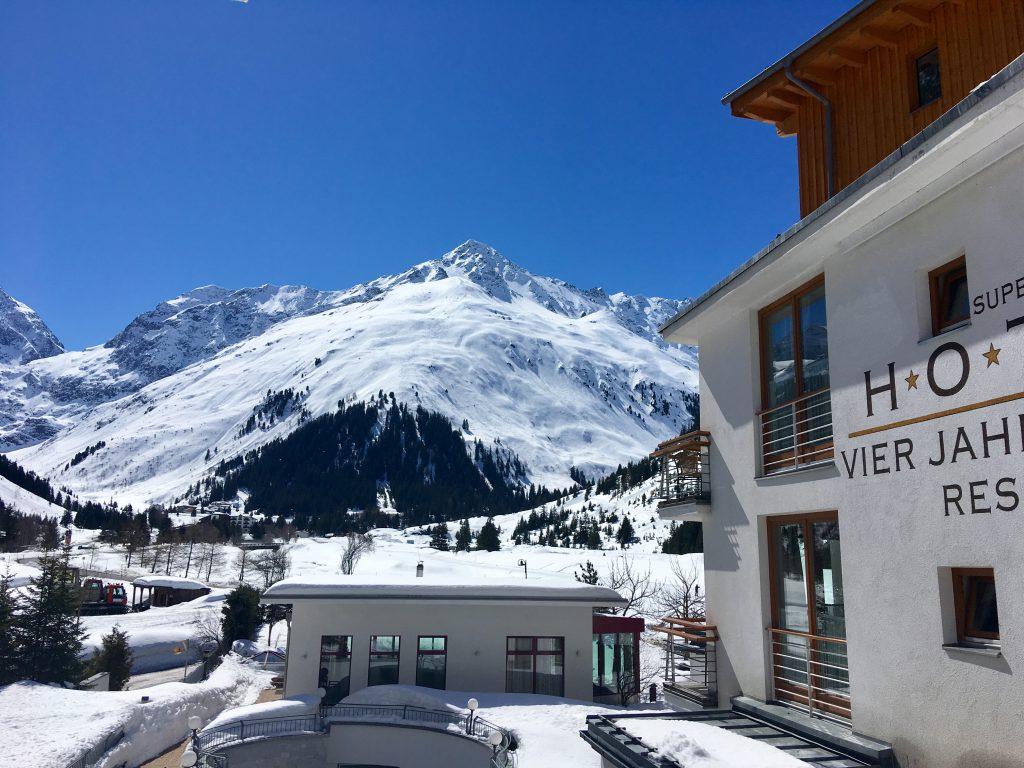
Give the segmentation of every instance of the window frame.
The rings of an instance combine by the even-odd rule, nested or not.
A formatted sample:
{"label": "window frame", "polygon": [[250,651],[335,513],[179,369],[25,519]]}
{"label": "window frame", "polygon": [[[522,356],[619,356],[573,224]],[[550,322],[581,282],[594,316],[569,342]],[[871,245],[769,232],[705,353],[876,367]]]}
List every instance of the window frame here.
{"label": "window frame", "polygon": [[[957,328],[969,322],[971,318],[969,281],[967,276],[966,255],[962,255],[933,269],[928,273],[931,328],[933,337]],[[944,325],[941,319],[945,314],[943,310],[947,305],[950,298],[948,290],[944,290],[948,285],[948,279],[951,274],[962,270],[968,293],[968,307],[966,316]]]}
{"label": "window frame", "polygon": [[973,625],[974,612],[977,605],[977,589],[972,583],[982,579],[991,582],[998,606],[998,591],[996,587],[994,569],[987,567],[955,567],[951,569],[957,636],[957,643],[964,645],[997,645],[1001,643],[1001,635],[999,631],[993,633],[982,630]]}
{"label": "window frame", "polygon": [[[401,676],[400,658],[401,650],[401,635],[383,635],[375,634],[370,636],[367,673],[367,687],[378,685],[393,684],[389,683],[370,682],[370,676],[373,668],[372,663],[376,657],[381,658],[394,658],[396,670],[396,680],[394,684],[400,684]],[[391,638],[396,641],[393,645],[398,649],[393,651],[374,651],[374,640],[378,638]]]}
{"label": "window frame", "polygon": [[[910,82],[910,94],[911,112],[942,102],[943,97],[942,78],[943,73],[941,52],[935,40],[920,48],[908,58],[908,74]],[[920,77],[920,61],[934,52],[936,63],[939,72],[938,95],[926,102],[921,100]]]}
{"label": "window frame", "polygon": [[[339,658],[347,658],[348,662],[348,690],[339,698],[343,698],[351,693],[352,687],[352,663],[354,640],[353,635],[343,635],[321,635],[320,644],[320,664],[323,665],[324,653],[324,639],[329,637],[332,638],[343,638],[348,641],[344,644],[345,650],[340,651],[333,655]],[[329,687],[321,685],[323,681],[319,678],[319,668],[318,671],[318,687],[324,687],[326,692],[325,697],[330,695]],[[328,684],[331,682],[328,676]]]}
{"label": "window frame", "polygon": [[[415,682],[416,685],[422,687],[431,687],[429,686],[423,686],[420,681],[420,660],[422,656],[443,656],[444,662],[441,687],[434,690],[447,690],[447,659],[448,635],[417,635]],[[420,641],[426,638],[437,639],[443,639],[444,650],[424,650],[420,648]]]}
{"label": "window frame", "polygon": [[[830,385],[816,390],[804,391],[804,384],[802,350],[803,338],[800,322],[800,300],[806,295],[824,286],[826,276],[822,273],[758,311],[759,357],[759,365],[761,388],[761,408],[759,414],[776,409],[807,396],[830,389]],[[793,350],[796,392],[792,399],[769,406],[769,398],[767,368],[767,317],[786,305],[790,307],[793,330]]]}
{"label": "window frame", "polygon": [[[516,635],[514,636],[506,636],[506,693],[515,693],[508,690],[508,660],[510,656],[529,656],[533,658],[532,669],[531,694],[537,695],[537,667],[536,658],[542,656],[557,656],[561,658],[560,692],[556,695],[563,698],[565,691],[565,636],[528,636]],[[561,644],[559,651],[546,651],[538,650],[538,640],[559,640]],[[527,640],[531,640],[531,650],[523,650],[509,649],[509,640]]]}

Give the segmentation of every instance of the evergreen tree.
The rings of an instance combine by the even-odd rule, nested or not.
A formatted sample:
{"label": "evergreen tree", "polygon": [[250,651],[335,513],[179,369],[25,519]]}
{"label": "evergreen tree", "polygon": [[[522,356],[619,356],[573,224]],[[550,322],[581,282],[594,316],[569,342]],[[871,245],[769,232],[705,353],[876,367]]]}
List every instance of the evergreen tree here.
{"label": "evergreen tree", "polygon": [[17,620],[17,599],[11,587],[11,577],[9,573],[5,573],[0,579],[0,687],[21,679],[21,666],[19,658],[19,640],[20,630]]}
{"label": "evergreen tree", "polygon": [[449,529],[445,523],[440,523],[432,529],[430,547],[442,551],[447,551],[450,549],[449,540]]}
{"label": "evergreen tree", "polygon": [[222,646],[226,653],[235,641],[240,639],[251,640],[262,621],[262,614],[259,603],[261,593],[255,588],[245,584],[241,584],[229,593],[222,608]]}
{"label": "evergreen tree", "polygon": [[586,548],[593,550],[599,550],[602,546],[601,536],[597,525],[594,524],[590,526],[587,536],[586,543]]}
{"label": "evergreen tree", "polygon": [[624,516],[623,520],[616,535],[617,542],[625,549],[631,542],[635,535],[634,529],[628,517],[629,516]]}
{"label": "evergreen tree", "polygon": [[592,562],[588,560],[585,564],[581,566],[581,571],[574,573],[576,580],[582,583],[593,585],[597,585],[599,580],[598,572]]}
{"label": "evergreen tree", "polygon": [[701,522],[687,521],[678,526],[673,520],[667,539],[663,542],[662,551],[667,554],[674,554],[678,555],[694,553],[699,553],[703,551],[703,539]]}
{"label": "evergreen tree", "polygon": [[81,678],[82,666],[79,658],[85,633],[81,629],[78,611],[80,600],[79,590],[68,564],[68,552],[42,558],[39,562],[41,574],[31,580],[24,608],[18,619],[21,650],[20,659],[24,677],[43,683],[77,682]]}
{"label": "evergreen tree", "polygon": [[109,673],[109,682],[110,690],[122,690],[130,677],[133,660],[127,633],[115,625],[109,634],[104,636],[101,641],[101,650],[94,655],[89,668],[92,673],[105,672]]}
{"label": "evergreen tree", "polygon": [[455,550],[456,552],[469,550],[472,540],[472,533],[467,519],[463,519],[459,529],[456,534],[455,539]]}
{"label": "evergreen tree", "polygon": [[492,518],[488,517],[477,537],[476,544],[478,550],[485,550],[490,552],[499,551],[500,547],[499,530],[495,525]]}

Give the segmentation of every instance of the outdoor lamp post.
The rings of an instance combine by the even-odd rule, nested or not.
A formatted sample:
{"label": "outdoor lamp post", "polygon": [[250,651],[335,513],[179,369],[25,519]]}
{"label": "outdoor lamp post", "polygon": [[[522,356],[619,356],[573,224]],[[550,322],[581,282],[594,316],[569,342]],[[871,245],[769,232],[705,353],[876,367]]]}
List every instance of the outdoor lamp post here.
{"label": "outdoor lamp post", "polygon": [[467,706],[470,711],[467,722],[467,733],[472,735],[474,730],[475,713],[479,706],[479,701],[475,698],[470,698],[467,703]]}
{"label": "outdoor lamp post", "polygon": [[518,562],[518,566],[523,567],[524,571],[524,578],[528,578],[527,563],[526,559],[520,559]]}
{"label": "outdoor lamp post", "polygon": [[503,740],[503,736],[501,732],[497,730],[493,730],[488,737],[488,743],[492,746],[492,750],[496,753]]}

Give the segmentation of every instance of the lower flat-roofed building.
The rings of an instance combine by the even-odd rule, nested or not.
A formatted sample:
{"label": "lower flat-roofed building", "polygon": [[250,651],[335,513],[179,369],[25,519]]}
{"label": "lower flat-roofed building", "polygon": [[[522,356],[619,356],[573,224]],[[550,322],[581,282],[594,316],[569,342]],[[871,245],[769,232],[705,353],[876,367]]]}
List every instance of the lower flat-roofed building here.
{"label": "lower flat-roofed building", "polygon": [[[440,577],[335,576],[314,579],[296,578],[280,581],[265,592],[263,603],[291,605],[285,695],[292,696],[325,691],[324,704],[328,706],[367,686],[391,684],[417,685],[429,688],[481,692],[534,693],[589,701],[594,697],[595,680],[611,682],[611,671],[603,679],[596,676],[595,609],[621,607],[625,601],[611,589],[583,584],[570,579],[537,578],[471,580]],[[627,664],[634,664],[635,655],[620,642],[613,644],[612,657],[628,655]],[[604,635],[639,632],[639,628],[615,625]],[[600,693],[618,694],[618,687]]]}

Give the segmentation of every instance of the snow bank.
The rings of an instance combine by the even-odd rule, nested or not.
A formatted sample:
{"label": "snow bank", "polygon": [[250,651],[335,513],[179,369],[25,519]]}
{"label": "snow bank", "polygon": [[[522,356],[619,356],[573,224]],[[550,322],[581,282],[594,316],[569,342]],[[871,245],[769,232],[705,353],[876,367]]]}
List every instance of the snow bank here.
{"label": "snow bank", "polygon": [[[99,768],[125,763],[139,765],[179,742],[187,735],[188,716],[197,715],[207,722],[223,709],[255,701],[270,677],[229,657],[206,681],[199,684],[169,683],[129,692],[99,692],[70,690],[29,682],[13,684],[0,689],[0,706],[6,730],[5,759],[22,768],[53,768],[70,762],[111,734],[123,729],[126,737],[99,764]],[[150,702],[142,704],[141,696],[150,696]]]}
{"label": "snow bank", "polygon": [[8,559],[0,560],[0,576],[8,573],[11,577],[10,588],[15,589],[27,586],[32,578],[37,576],[42,572],[37,568]]}
{"label": "snow bank", "polygon": [[116,625],[128,633],[133,659],[132,673],[137,674],[159,671],[182,666],[186,657],[179,651],[188,640],[188,663],[195,663],[200,657],[199,648],[202,637],[219,628],[220,610],[227,591],[219,590],[211,594],[167,608],[155,608],[139,613],[83,617],[82,624],[88,634],[84,642],[83,656],[89,658],[99,649],[102,637]]}
{"label": "snow bank", "polygon": [[258,720],[267,718],[300,716],[316,713],[321,699],[315,695],[299,695],[280,699],[280,700],[242,706],[226,710],[211,721],[203,730],[208,730],[224,726],[236,722]]}
{"label": "snow bank", "polygon": [[[464,712],[469,698],[476,698],[479,703],[478,715],[491,723],[515,733],[518,742],[517,761],[518,768],[547,768],[557,765],[598,768],[601,763],[599,755],[577,735],[585,728],[587,714],[621,714],[624,709],[557,697],[525,694],[481,693],[449,691],[429,691],[411,686],[375,686],[361,690],[344,699],[344,703],[365,704],[405,704],[438,709],[451,709]],[[632,708],[628,711],[662,711],[652,708]],[[747,768],[746,763],[735,764]]]}
{"label": "snow bank", "polygon": [[806,763],[774,747],[711,725],[675,719],[624,719],[616,721],[618,725],[656,751],[657,756],[672,760],[689,768],[732,768],[737,765],[746,768],[806,768]]}

